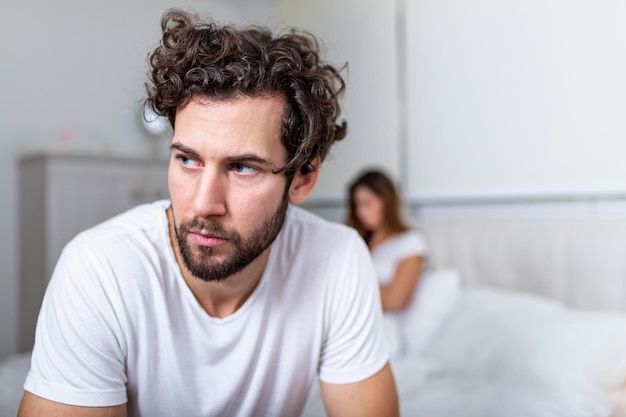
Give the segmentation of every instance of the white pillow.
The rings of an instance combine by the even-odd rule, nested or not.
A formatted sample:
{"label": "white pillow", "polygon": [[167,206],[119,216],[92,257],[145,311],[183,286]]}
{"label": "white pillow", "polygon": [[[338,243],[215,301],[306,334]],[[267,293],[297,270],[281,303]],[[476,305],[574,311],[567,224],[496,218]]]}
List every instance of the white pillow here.
{"label": "white pillow", "polygon": [[441,269],[426,270],[419,282],[414,298],[411,304],[403,313],[401,318],[402,328],[404,332],[404,346],[405,354],[421,353],[426,349],[437,332],[456,307],[462,292],[460,274],[454,269]]}

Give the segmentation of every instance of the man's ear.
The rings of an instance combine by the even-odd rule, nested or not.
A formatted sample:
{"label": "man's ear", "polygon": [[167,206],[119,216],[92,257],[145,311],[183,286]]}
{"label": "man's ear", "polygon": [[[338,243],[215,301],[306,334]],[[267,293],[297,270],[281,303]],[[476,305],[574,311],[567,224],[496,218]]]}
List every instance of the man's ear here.
{"label": "man's ear", "polygon": [[318,156],[312,163],[314,170],[308,174],[304,174],[298,170],[295,174],[289,189],[289,203],[296,205],[303,203],[309,196],[313,190],[316,184],[321,164],[321,160]]}

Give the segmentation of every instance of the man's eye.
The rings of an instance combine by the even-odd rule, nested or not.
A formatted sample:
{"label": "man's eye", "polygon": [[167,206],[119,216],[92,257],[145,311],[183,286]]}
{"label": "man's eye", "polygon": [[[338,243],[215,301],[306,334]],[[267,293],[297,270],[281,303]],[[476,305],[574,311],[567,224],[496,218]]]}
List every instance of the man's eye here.
{"label": "man's eye", "polygon": [[248,175],[249,175],[253,174],[257,172],[256,168],[243,164],[233,164],[232,167],[233,171],[234,171],[239,174]]}
{"label": "man's eye", "polygon": [[178,158],[183,166],[189,167],[193,167],[197,166],[198,163],[197,162],[195,159],[184,155],[179,155]]}

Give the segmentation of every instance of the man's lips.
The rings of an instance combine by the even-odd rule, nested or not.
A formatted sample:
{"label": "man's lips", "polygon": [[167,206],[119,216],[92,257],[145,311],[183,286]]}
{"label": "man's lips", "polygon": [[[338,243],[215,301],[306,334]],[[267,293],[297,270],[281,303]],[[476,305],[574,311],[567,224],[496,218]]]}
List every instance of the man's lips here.
{"label": "man's lips", "polygon": [[222,238],[218,236],[211,235],[207,235],[196,232],[189,232],[189,235],[193,241],[197,244],[201,246],[214,247],[226,242],[226,239]]}

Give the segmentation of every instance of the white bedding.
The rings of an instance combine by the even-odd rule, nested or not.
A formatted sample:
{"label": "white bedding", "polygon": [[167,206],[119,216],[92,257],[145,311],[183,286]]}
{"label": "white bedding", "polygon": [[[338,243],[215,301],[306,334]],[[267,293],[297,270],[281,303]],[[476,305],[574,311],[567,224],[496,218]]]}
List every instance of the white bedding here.
{"label": "white bedding", "polygon": [[[618,396],[623,396],[626,379],[626,315],[614,313],[595,313],[569,309],[553,301],[525,293],[483,288],[463,289],[459,297],[452,297],[448,282],[446,292],[438,285],[422,286],[420,297],[439,297],[440,314],[447,295],[452,306],[444,320],[437,318],[431,321],[440,321],[440,326],[424,348],[418,351],[410,349],[391,360],[401,402],[401,415],[405,417],[609,417],[626,416],[625,410],[617,407]],[[317,417],[325,415],[317,387],[314,388],[302,417]],[[420,322],[408,319],[406,332],[421,332]]]}
{"label": "white bedding", "polygon": [[[475,289],[466,291],[457,308],[422,356],[409,354],[394,361],[394,370],[399,388],[404,416],[527,417],[576,417],[609,416],[616,411],[611,403],[609,394],[626,380],[626,317],[615,314],[585,313],[564,308],[555,303],[533,296],[496,290]],[[427,375],[417,378],[417,384],[410,363],[431,362]]]}

